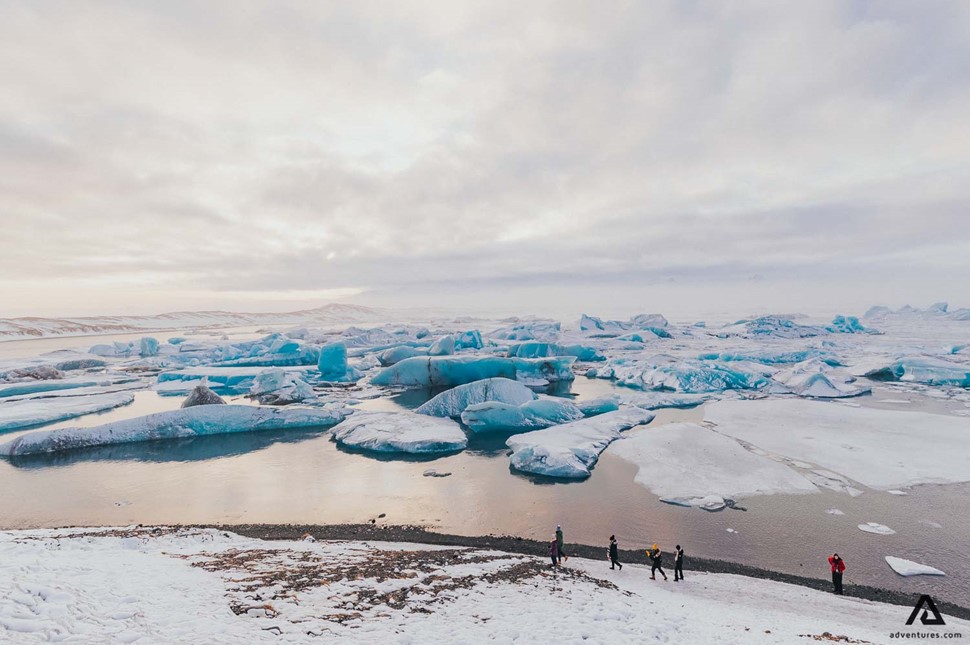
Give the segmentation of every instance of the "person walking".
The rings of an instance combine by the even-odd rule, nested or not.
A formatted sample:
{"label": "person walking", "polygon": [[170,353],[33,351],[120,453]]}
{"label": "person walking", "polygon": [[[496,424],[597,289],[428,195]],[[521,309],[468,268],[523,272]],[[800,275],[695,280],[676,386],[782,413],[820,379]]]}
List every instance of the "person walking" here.
{"label": "person walking", "polygon": [[678,543],[675,548],[675,566],[674,564],[675,581],[683,580],[683,569],[684,551]]}
{"label": "person walking", "polygon": [[564,550],[564,536],[561,527],[557,525],[556,532],[556,536],[558,556],[558,563],[561,565],[563,558],[568,562],[568,556]]}
{"label": "person walking", "polygon": [[557,540],[554,538],[549,544],[549,554],[551,558],[552,564],[553,568],[554,567],[558,566],[559,554]]}
{"label": "person walking", "polygon": [[846,568],[844,562],[838,554],[835,553],[827,558],[830,565],[831,570],[834,593],[838,595],[844,595],[842,586],[843,574]]}
{"label": "person walking", "polygon": [[618,566],[621,571],[623,565],[619,562],[618,557],[618,547],[615,535],[611,535],[610,538],[609,552],[609,556],[611,563],[611,570]]}
{"label": "person walking", "polygon": [[661,550],[657,544],[653,544],[652,550],[647,550],[648,556],[652,559],[651,580],[655,580],[655,575],[658,570],[666,582],[667,578],[662,568],[662,554]]}

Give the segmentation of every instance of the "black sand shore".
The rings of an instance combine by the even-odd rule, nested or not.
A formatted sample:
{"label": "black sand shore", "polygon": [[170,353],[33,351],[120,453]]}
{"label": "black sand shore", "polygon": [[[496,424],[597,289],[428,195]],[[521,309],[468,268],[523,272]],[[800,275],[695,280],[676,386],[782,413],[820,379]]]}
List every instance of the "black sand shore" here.
{"label": "black sand shore", "polygon": [[[368,540],[486,548],[547,558],[547,543],[506,535],[466,536],[437,533],[418,526],[367,524],[310,525],[296,524],[240,524],[236,525],[198,525],[203,528],[214,528],[233,532],[244,536],[268,540],[295,540],[308,533],[318,540]],[[797,585],[825,591],[831,591],[831,582],[826,579],[805,577],[777,572],[727,561],[689,557],[685,566],[685,573],[688,577],[692,571],[734,574]],[[853,585],[849,579],[845,586],[845,595],[875,601],[909,607],[915,606],[919,596],[869,586]],[[606,545],[596,546],[567,543],[564,550],[571,556],[605,561]],[[942,614],[970,620],[970,609],[938,599],[934,599]],[[650,564],[644,551],[620,550],[620,560],[625,563]],[[672,554],[665,553],[664,566],[672,580]]]}

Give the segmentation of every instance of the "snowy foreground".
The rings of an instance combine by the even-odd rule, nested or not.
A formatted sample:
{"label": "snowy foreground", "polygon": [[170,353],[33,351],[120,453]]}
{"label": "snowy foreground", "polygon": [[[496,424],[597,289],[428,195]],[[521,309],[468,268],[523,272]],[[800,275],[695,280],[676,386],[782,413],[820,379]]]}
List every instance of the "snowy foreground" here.
{"label": "snowy foreground", "polygon": [[[891,643],[889,634],[903,629],[910,608],[833,595],[801,587],[731,575],[687,572],[686,582],[650,581],[649,570],[631,564],[612,572],[605,562],[571,559],[563,569],[553,574],[544,558],[475,549],[373,542],[267,542],[220,531],[160,528],[35,530],[0,533],[0,642],[161,643],[352,642],[371,643],[472,642],[727,643],[787,643],[828,641],[844,635],[842,642]],[[970,623],[948,617],[946,627],[920,627],[920,631],[970,632]]]}

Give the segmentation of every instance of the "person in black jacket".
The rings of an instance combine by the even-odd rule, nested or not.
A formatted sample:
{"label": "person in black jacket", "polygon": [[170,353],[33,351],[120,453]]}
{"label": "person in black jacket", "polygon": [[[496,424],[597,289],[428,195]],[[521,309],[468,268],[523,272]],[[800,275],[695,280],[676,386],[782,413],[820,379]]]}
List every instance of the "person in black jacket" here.
{"label": "person in black jacket", "polygon": [[675,550],[675,564],[674,569],[675,577],[675,581],[683,580],[683,569],[684,551],[678,543]]}
{"label": "person in black jacket", "polygon": [[610,538],[609,552],[609,556],[611,563],[611,569],[615,569],[617,565],[621,571],[623,566],[618,560],[618,547],[615,535],[611,535]]}
{"label": "person in black jacket", "polygon": [[648,550],[647,553],[652,560],[651,579],[653,581],[658,570],[666,582],[667,577],[662,568],[662,553],[660,547],[656,544],[654,544],[652,550]]}

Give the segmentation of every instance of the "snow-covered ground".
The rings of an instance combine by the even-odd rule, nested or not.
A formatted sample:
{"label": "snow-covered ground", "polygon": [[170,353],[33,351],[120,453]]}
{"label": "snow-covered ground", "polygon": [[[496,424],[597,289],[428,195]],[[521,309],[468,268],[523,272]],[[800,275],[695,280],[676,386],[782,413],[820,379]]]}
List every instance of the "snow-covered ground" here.
{"label": "snow-covered ground", "polygon": [[[484,642],[558,643],[791,643],[823,641],[891,643],[890,633],[905,631],[910,608],[866,601],[775,582],[732,575],[695,573],[688,568],[684,582],[650,580],[648,568],[631,565],[612,572],[604,561],[573,559],[554,572],[545,558],[474,549],[373,542],[266,542],[216,530],[141,528],[118,529],[73,529],[0,532],[0,641],[15,643],[50,642],[105,643],[420,643]],[[920,632],[970,632],[970,623],[947,616],[945,627],[918,626]]]}

